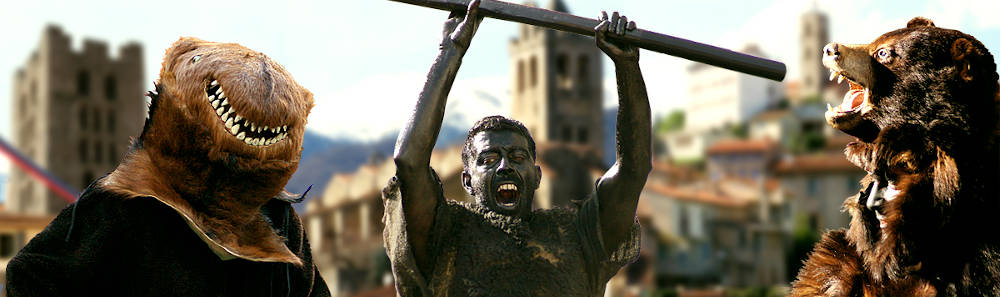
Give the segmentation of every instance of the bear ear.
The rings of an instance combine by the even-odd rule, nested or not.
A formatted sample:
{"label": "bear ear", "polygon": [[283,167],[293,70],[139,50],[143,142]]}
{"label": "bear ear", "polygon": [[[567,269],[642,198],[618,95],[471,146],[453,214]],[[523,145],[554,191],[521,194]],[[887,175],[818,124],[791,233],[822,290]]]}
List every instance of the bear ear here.
{"label": "bear ear", "polygon": [[975,45],[972,42],[965,38],[959,38],[953,42],[951,49],[952,58],[959,67],[959,71],[958,75],[965,81],[969,81],[974,80],[972,68],[971,70],[973,60],[979,56],[979,52]]}
{"label": "bear ear", "polygon": [[908,22],[906,28],[925,27],[935,27],[935,24],[929,19],[922,17],[915,17]]}

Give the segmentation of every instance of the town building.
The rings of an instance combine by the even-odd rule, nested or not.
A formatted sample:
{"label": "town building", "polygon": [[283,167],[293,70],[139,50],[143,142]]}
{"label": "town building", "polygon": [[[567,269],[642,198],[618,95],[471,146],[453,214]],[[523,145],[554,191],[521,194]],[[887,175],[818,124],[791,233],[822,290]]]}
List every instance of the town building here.
{"label": "town building", "polygon": [[[44,31],[38,47],[14,76],[12,116],[12,145],[34,162],[71,186],[81,191],[94,180],[115,168],[130,144],[130,137],[138,136],[143,124],[146,111],[141,45],[131,43],[121,46],[116,57],[110,56],[107,44],[99,41],[84,39],[82,50],[74,51],[71,45],[71,38],[58,27],[49,25]],[[6,207],[8,212],[30,215],[53,215],[69,203],[23,172],[13,169],[7,189]]]}
{"label": "town building", "polygon": [[[11,146],[38,166],[76,191],[81,191],[96,179],[113,170],[129,147],[131,137],[137,137],[143,125],[146,112],[142,58],[142,47],[135,43],[123,44],[115,57],[110,56],[107,43],[85,39],[81,51],[74,50],[69,36],[56,26],[47,26],[43,33],[36,50],[31,53],[23,66],[15,71],[13,85]],[[48,224],[69,202],[21,169],[12,167],[6,184],[0,190],[5,191],[3,208],[0,212],[0,270],[0,282],[8,262],[28,241],[45,228]]]}

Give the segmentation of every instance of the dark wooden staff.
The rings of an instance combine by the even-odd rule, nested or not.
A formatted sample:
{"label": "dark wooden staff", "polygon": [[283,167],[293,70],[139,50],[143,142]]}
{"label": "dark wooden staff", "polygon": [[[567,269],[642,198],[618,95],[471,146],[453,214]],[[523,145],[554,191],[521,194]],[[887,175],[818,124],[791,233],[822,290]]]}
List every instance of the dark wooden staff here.
{"label": "dark wooden staff", "polygon": [[[786,73],[786,66],[782,63],[680,38],[641,29],[627,31],[622,39],[641,48],[687,59],[777,81],[782,81]],[[595,27],[599,24],[597,20],[546,9],[493,0],[481,0],[478,13],[482,16],[539,26],[584,35],[593,36]],[[389,0],[426,7],[450,11],[465,11],[470,0]]]}

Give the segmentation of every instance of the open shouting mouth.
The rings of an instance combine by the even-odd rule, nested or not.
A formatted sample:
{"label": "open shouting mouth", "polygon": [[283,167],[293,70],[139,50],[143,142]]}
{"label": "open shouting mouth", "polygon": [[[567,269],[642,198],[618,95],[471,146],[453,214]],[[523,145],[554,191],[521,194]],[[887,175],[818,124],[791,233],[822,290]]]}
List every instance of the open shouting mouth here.
{"label": "open shouting mouth", "polygon": [[251,146],[269,146],[283,140],[287,137],[288,125],[283,125],[279,127],[271,127],[253,122],[248,119],[245,114],[241,113],[232,103],[224,92],[223,87],[218,81],[213,79],[206,87],[205,90],[208,102],[219,118],[227,131],[233,136]]}
{"label": "open shouting mouth", "polygon": [[519,188],[512,182],[504,182],[497,186],[496,195],[497,204],[503,208],[512,209],[516,207],[520,194]]}

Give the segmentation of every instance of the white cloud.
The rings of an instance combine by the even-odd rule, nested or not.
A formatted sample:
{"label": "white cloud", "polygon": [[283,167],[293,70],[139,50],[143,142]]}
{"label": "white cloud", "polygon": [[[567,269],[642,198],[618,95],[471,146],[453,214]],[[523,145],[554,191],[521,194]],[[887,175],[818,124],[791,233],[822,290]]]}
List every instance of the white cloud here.
{"label": "white cloud", "polygon": [[[366,140],[372,140],[400,129],[409,118],[425,80],[426,75],[417,73],[395,73],[370,76],[347,88],[332,90],[314,90],[316,105],[310,114],[308,128],[322,134],[333,137],[345,137]],[[460,124],[470,126],[475,121],[485,116],[494,114],[509,115],[509,100],[506,77],[485,76],[487,77],[457,79],[450,93],[445,116],[450,120],[455,120]]]}

